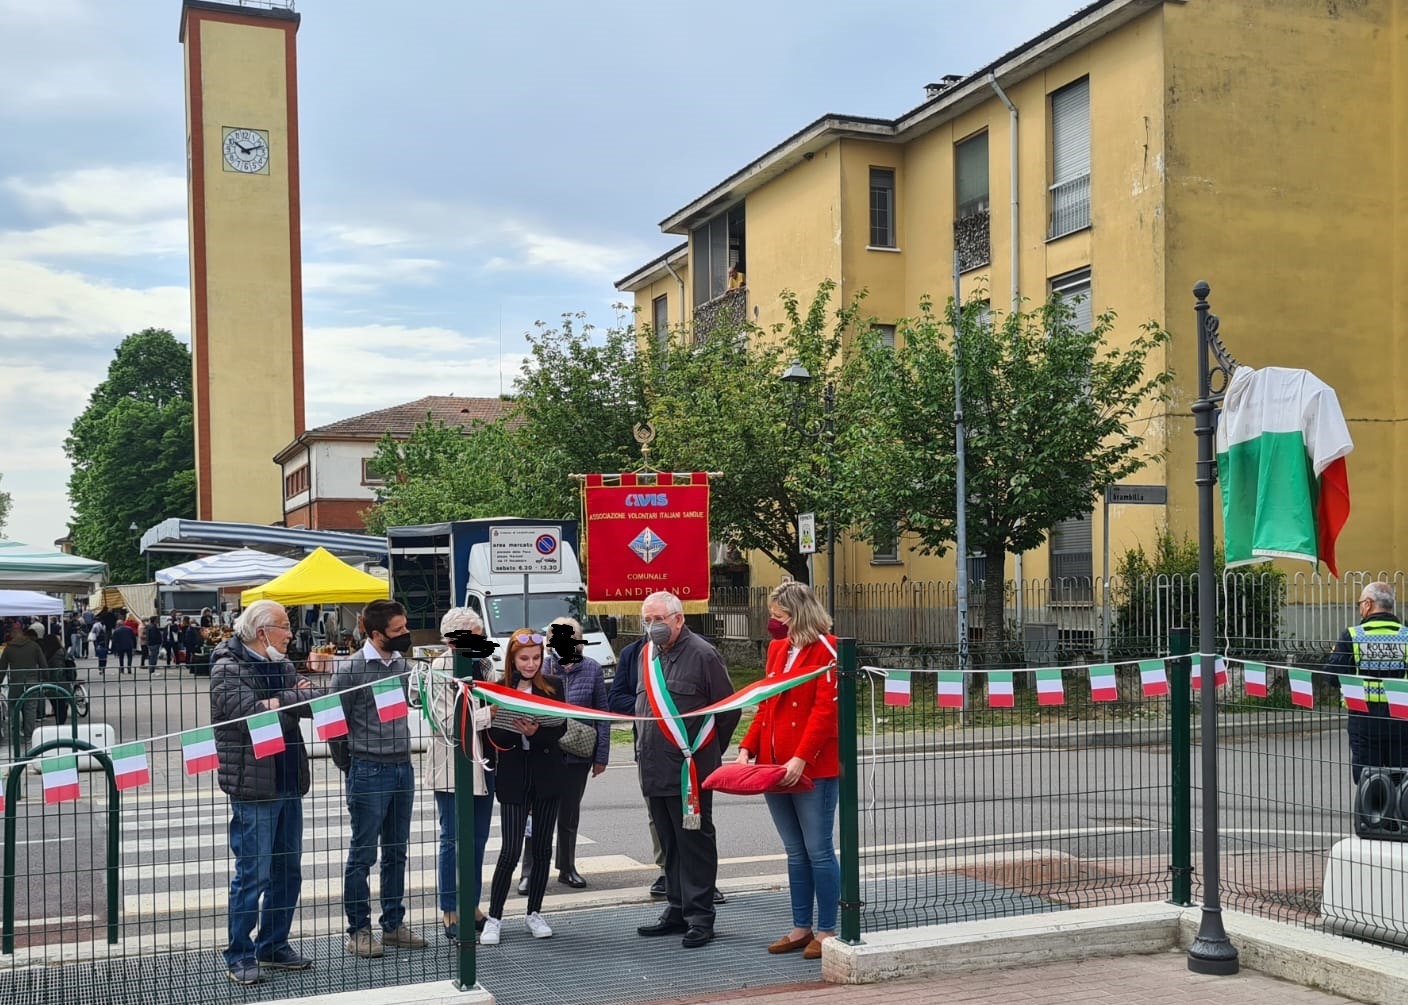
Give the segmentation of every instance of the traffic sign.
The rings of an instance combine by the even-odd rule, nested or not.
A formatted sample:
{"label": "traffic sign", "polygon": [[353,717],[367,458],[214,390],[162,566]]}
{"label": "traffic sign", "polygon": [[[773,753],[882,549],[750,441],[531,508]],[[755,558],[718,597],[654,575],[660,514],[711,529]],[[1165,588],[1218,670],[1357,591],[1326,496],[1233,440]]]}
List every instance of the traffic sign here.
{"label": "traffic sign", "polygon": [[490,526],[490,572],[496,574],[560,574],[562,570],[561,551],[561,526]]}

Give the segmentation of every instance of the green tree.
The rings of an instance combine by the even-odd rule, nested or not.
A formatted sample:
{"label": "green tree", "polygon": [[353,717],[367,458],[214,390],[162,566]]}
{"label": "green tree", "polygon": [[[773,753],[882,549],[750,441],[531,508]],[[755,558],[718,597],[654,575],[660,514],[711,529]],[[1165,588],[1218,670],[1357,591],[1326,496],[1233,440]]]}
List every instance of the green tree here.
{"label": "green tree", "polygon": [[71,529],[75,553],[107,562],[113,582],[139,582],[145,577],[146,564],[128,527],[134,523],[144,529],[167,517],[195,517],[195,482],[190,353],[166,330],[149,328],[126,337],[116,349],[106,379],[93,390],[86,408],[74,421],[64,445],[72,466],[68,489],[74,513]]}
{"label": "green tree", "polygon": [[[0,491],[0,537],[3,537],[4,528],[8,518],[12,502],[11,496],[9,492]],[[0,479],[3,479],[3,475],[0,475]]]}
{"label": "green tree", "polygon": [[952,300],[943,319],[926,299],[917,318],[900,324],[896,348],[885,345],[875,332],[863,334],[844,372],[839,412],[851,419],[841,427],[842,486],[854,506],[854,520],[872,538],[897,528],[917,538],[921,552],[944,554],[956,533],[956,459],[954,441],[954,331],[961,354],[962,409],[966,430],[967,531],[970,551],[986,555],[983,613],[986,639],[995,638],[991,626],[1002,626],[1006,554],[1036,548],[1056,523],[1088,514],[1102,488],[1140,470],[1148,461],[1141,431],[1130,426],[1163,392],[1172,374],[1152,367],[1167,335],[1151,322],[1123,350],[1108,346],[1115,315],[1105,312],[1088,331],[1074,324],[1074,305],[1055,296],[1038,310],[991,318],[982,304],[970,303],[957,312]]}

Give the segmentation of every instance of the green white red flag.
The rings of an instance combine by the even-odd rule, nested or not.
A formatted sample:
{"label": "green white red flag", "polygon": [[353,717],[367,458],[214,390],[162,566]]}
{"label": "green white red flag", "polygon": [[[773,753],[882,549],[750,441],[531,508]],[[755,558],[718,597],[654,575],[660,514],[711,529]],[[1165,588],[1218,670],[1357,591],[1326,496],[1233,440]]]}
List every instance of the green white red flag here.
{"label": "green white red flag", "polygon": [[398,677],[391,677],[375,682],[371,687],[380,722],[387,723],[407,716],[409,711],[405,693]]}
{"label": "green white red flag", "polygon": [[1065,700],[1062,677],[1062,671],[1058,668],[1044,668],[1036,670],[1036,680],[1038,700],[1038,705],[1063,705]]}
{"label": "green white red flag", "polygon": [[1268,693],[1267,684],[1267,669],[1264,663],[1246,662],[1243,667],[1244,691],[1248,697],[1266,697]]}
{"label": "green white red flag", "polygon": [[887,670],[884,685],[884,704],[891,706],[909,706],[911,702],[911,671]]}
{"label": "green white red flag", "polygon": [[1391,717],[1396,718],[1408,718],[1408,680],[1399,679],[1395,680],[1385,680],[1381,682],[1385,691]]}
{"label": "green white red flag", "polygon": [[990,707],[1014,707],[1013,671],[990,671],[988,675],[988,703]]}
{"label": "green white red flag", "polygon": [[[1214,675],[1215,687],[1219,688],[1228,684],[1229,676],[1226,661],[1222,656],[1216,656],[1214,662]],[[1192,659],[1191,684],[1193,690],[1201,690],[1201,667],[1203,661],[1201,657],[1196,656]]]}
{"label": "green white red flag", "polygon": [[218,760],[212,727],[202,727],[182,733],[180,737],[185,771],[187,775],[195,775],[218,768]]}
{"label": "green white red flag", "polygon": [[254,756],[260,759],[282,753],[286,749],[278,711],[270,711],[252,716],[246,721],[253,746]]}
{"label": "green white red flag", "polygon": [[1089,672],[1092,701],[1097,702],[1118,701],[1118,690],[1115,669],[1113,664],[1091,665]]}
{"label": "green white red flag", "polygon": [[1291,669],[1288,673],[1293,705],[1308,708],[1313,707],[1314,700],[1313,693],[1313,680],[1311,670]]}
{"label": "green white red flag", "polygon": [[317,740],[326,741],[347,735],[348,727],[340,696],[335,694],[315,699],[310,703]]}
{"label": "green white red flag", "polygon": [[964,696],[964,673],[960,671],[939,671],[937,685],[937,703],[939,708],[962,708]]}
{"label": "green white red flag", "polygon": [[111,753],[116,788],[121,791],[150,783],[150,772],[146,745],[140,742],[116,746]]}
{"label": "green white red flag", "polygon": [[79,799],[80,793],[76,756],[72,754],[42,758],[41,764],[44,801],[46,805]]}
{"label": "green white red flag", "polygon": [[1352,675],[1339,675],[1341,695],[1347,708],[1352,711],[1368,713],[1369,709],[1366,697],[1364,678]]}
{"label": "green white red flag", "polygon": [[1163,659],[1153,659],[1139,661],[1142,692],[1144,698],[1169,695],[1169,688]]}

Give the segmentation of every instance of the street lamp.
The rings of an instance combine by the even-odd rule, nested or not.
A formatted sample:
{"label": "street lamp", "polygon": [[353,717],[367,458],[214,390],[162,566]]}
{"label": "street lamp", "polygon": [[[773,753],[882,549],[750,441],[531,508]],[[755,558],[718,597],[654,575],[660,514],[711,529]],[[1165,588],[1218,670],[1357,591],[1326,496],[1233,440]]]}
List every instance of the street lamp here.
{"label": "street lamp", "polygon": [[[134,520],[130,524],[128,529],[134,539],[134,545],[140,552],[140,528]],[[150,554],[144,554],[146,574],[145,581],[149,581],[151,577],[150,570]]]}
{"label": "street lamp", "polygon": [[[829,380],[823,387],[823,417],[819,425],[808,429],[802,418],[802,409],[805,405],[803,392],[813,378],[809,370],[798,360],[794,360],[783,373],[780,380],[797,388],[792,401],[792,416],[789,425],[804,436],[820,439],[824,446],[828,480],[835,482],[832,467],[834,460],[833,450],[835,435],[834,420],[835,384]],[[828,591],[828,613],[835,619],[835,554],[834,503],[828,500],[825,517],[826,529]]]}

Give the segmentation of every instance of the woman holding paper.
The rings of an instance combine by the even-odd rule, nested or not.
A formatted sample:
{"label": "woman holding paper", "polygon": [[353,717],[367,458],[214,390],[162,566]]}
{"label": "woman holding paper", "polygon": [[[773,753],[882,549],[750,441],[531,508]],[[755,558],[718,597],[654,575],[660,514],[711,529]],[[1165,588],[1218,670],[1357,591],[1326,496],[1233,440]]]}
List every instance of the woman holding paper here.
{"label": "woman holding paper", "polygon": [[[802,949],[805,959],[820,959],[822,941],[835,936],[840,889],[840,871],[833,840],[838,791],[839,760],[835,676],[829,671],[763,702],[739,746],[738,762],[786,765],[782,785],[792,786],[805,774],[815,785],[806,792],[765,794],[765,799],[787,854],[793,929],[769,946],[769,953],[780,954]],[[786,581],[770,593],[768,630],[773,639],[768,650],[765,673],[767,679],[797,677],[834,663],[836,652],[830,617],[806,584]]]}
{"label": "woman holding paper", "polygon": [[[533,816],[533,853],[537,862],[548,863],[564,779],[559,741],[566,729],[566,719],[551,715],[510,714],[496,708],[487,736],[497,756],[496,795],[501,807],[501,849],[492,880],[489,913],[480,939],[483,945],[499,944],[503,911],[522,850],[528,815]],[[527,695],[563,701],[564,689],[562,679],[542,673],[545,637],[528,627],[512,633],[505,656],[508,686]],[[530,877],[525,925],[534,938],[548,938],[554,933],[540,913],[549,871],[540,867]]]}

